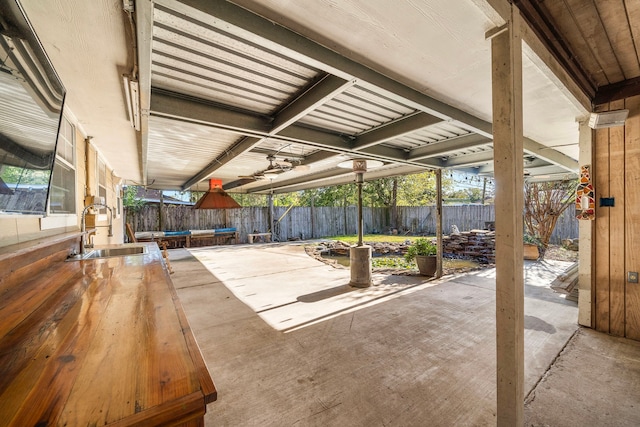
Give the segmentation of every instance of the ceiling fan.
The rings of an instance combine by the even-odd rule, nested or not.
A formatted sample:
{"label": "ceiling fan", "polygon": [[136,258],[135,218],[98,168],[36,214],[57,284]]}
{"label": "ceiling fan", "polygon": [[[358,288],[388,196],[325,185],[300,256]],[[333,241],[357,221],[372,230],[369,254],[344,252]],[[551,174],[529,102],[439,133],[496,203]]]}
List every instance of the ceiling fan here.
{"label": "ceiling fan", "polygon": [[294,169],[295,165],[298,165],[302,162],[298,159],[290,159],[286,158],[278,162],[275,155],[269,155],[265,158],[269,161],[269,166],[265,169],[256,172],[250,175],[244,176],[239,176],[239,178],[244,179],[262,180],[267,179],[275,179],[279,173],[290,171],[290,170]]}

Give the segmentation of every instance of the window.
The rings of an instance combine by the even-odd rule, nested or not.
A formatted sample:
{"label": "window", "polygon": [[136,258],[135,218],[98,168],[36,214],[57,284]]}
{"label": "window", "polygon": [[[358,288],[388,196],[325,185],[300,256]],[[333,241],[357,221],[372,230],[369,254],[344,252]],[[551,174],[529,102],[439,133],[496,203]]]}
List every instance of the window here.
{"label": "window", "polygon": [[116,205],[116,218],[120,218],[122,210],[122,191],[119,183],[116,187],[116,196],[117,200]]}
{"label": "window", "polygon": [[[106,170],[106,165],[102,159],[98,156],[98,196],[103,199],[105,204],[108,204],[107,197],[107,193]],[[101,208],[99,213],[104,215],[107,214],[106,208]]]}
{"label": "window", "polygon": [[50,207],[49,212],[55,214],[76,214],[76,206],[75,141],[75,128],[64,116],[61,122],[51,183]]}

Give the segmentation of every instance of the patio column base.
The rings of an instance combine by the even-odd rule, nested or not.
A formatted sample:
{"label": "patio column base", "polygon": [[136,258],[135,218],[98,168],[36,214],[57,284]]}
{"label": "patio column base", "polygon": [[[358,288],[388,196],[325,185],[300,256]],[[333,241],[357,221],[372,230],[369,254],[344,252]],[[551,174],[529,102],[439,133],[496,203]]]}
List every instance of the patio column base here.
{"label": "patio column base", "polygon": [[352,246],[350,249],[350,267],[351,277],[349,285],[354,287],[358,287],[362,288],[371,286],[372,282],[372,276],[371,257],[372,251],[371,246],[365,245],[360,246]]}

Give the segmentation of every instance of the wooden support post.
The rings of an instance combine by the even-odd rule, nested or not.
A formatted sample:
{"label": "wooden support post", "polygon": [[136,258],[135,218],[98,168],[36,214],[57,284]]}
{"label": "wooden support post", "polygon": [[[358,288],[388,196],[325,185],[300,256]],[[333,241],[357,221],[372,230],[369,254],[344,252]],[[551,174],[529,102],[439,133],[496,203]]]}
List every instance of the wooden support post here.
{"label": "wooden support post", "polygon": [[311,198],[310,215],[311,233],[310,238],[314,239],[316,235],[315,228],[315,191],[314,189]]}
{"label": "wooden support post", "polygon": [[437,257],[436,278],[442,277],[443,269],[442,255],[443,249],[443,232],[442,228],[443,224],[442,217],[442,170],[437,168],[436,173],[436,180],[437,200],[436,209],[437,207],[436,224],[437,252]]}
{"label": "wooden support post", "polygon": [[492,39],[492,74],[494,165],[496,184],[495,208],[496,230],[496,335],[497,369],[497,426],[521,426],[524,422],[524,290],[523,267],[523,141],[522,96],[522,59],[521,20],[517,7],[511,5],[511,16],[504,30],[495,32]]}
{"label": "wooden support post", "polygon": [[163,210],[164,206],[163,194],[162,190],[160,190],[159,201],[158,213],[159,221],[159,230],[165,230]]}
{"label": "wooden support post", "polygon": [[[274,210],[273,197],[273,193],[268,194],[268,220],[269,224],[268,225],[267,232],[274,232],[274,227],[275,223],[274,218]],[[251,233],[254,230],[250,230]],[[253,242],[248,242],[251,243]]]}
{"label": "wooden support post", "polygon": [[[595,323],[593,319],[593,309],[592,270],[593,264],[592,241],[594,221],[586,220],[579,220],[579,269],[578,278],[579,294],[578,305],[579,309],[578,316],[578,324],[595,329]],[[588,127],[588,120],[580,121],[579,130],[579,162],[581,166],[587,165],[591,165],[592,181],[593,183],[593,153],[592,149],[593,135],[592,129]],[[599,191],[596,187],[595,192]]]}

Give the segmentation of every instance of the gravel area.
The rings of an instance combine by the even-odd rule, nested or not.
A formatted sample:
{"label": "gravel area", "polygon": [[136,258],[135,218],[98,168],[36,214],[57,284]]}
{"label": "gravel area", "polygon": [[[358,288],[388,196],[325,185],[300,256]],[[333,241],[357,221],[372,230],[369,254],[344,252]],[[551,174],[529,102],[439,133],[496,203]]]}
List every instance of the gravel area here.
{"label": "gravel area", "polygon": [[552,260],[572,262],[578,262],[578,251],[567,250],[561,246],[557,245],[549,245],[545,255],[545,259]]}

